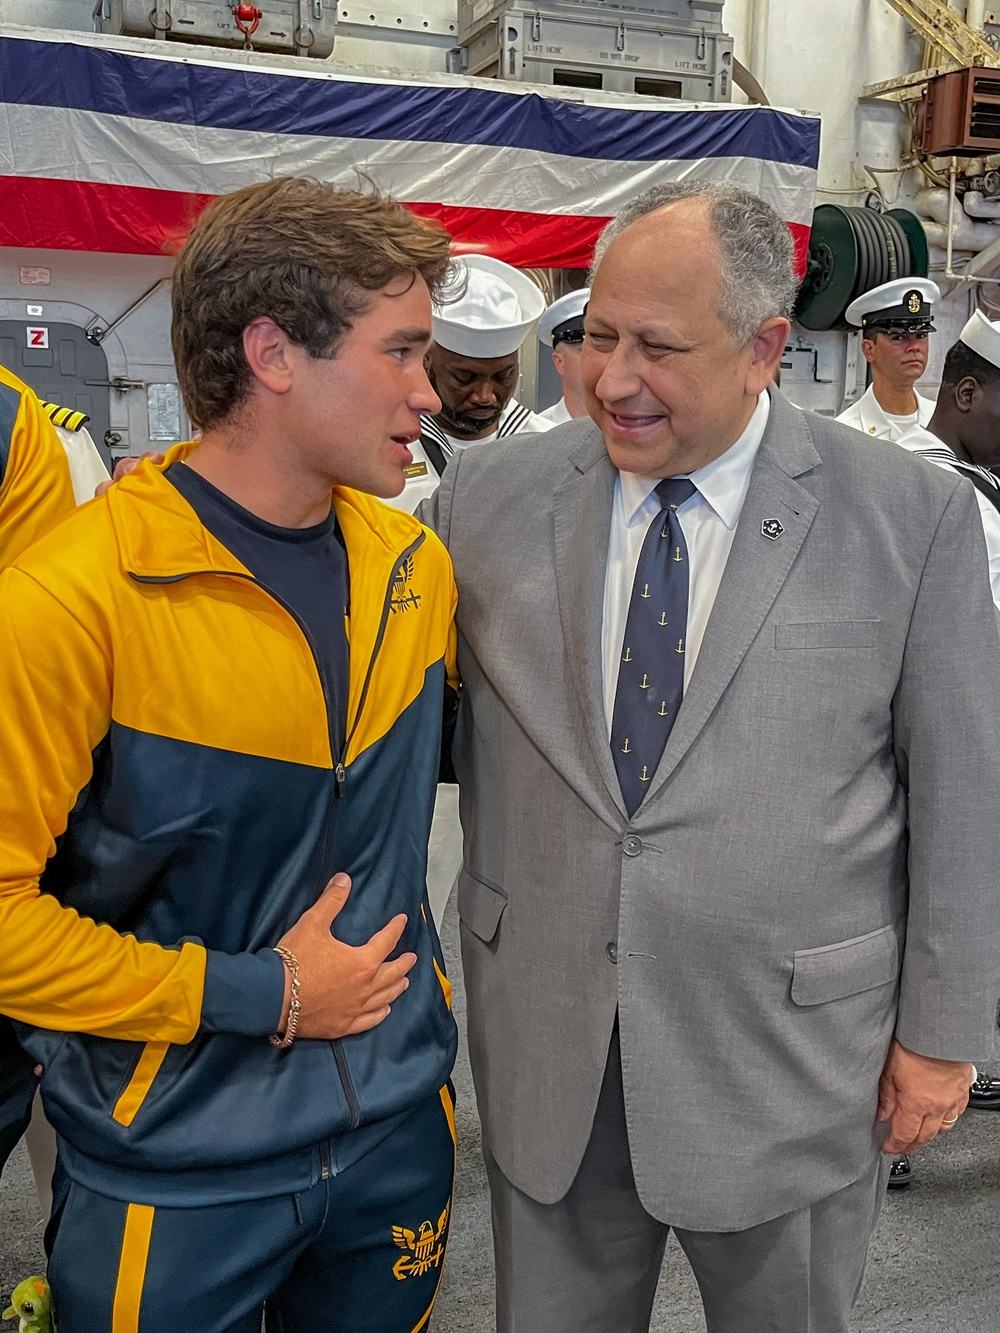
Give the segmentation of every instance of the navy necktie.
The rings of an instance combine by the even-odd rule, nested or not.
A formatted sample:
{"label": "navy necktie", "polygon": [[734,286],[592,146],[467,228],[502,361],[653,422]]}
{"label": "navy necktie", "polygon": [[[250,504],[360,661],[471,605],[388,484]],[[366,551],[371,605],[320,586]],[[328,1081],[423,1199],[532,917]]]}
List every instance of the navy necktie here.
{"label": "navy necktie", "polygon": [[697,489],[687,476],[663,480],[654,488],[663,508],[649,526],[639,556],[625,630],[611,730],[611,742],[622,794],[630,817],[641,804],[664,749],[683,696],[685,644],[688,612],[689,576],[687,547],[676,511]]}

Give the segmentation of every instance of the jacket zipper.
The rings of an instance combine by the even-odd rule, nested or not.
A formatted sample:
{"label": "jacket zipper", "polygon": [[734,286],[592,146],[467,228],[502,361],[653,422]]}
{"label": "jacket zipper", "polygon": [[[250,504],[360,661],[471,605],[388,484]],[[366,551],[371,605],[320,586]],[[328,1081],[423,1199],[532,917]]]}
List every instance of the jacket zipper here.
{"label": "jacket zipper", "polygon": [[[346,737],[335,767],[338,796],[344,796],[346,784],[346,772],[344,762],[350,742],[357,730],[368,694],[376,661],[382,645],[392,605],[392,593],[397,569],[422,545],[425,539],[422,532],[420,537],[395,559],[386,589],[378,632],[368,665],[354,721]],[[342,1039],[334,1039],[331,1043],[350,1114],[349,1128],[354,1131],[361,1123],[361,1109],[343,1047]]]}
{"label": "jacket zipper", "polygon": [[[289,614],[299,628],[310,650],[320,683],[327,714],[328,728],[338,798],[344,797],[346,786],[346,771],[344,762],[350,742],[357,730],[370,687],[376,661],[383,642],[392,606],[392,593],[397,569],[423,544],[426,534],[422,534],[395,559],[386,589],[378,632],[368,664],[355,718],[337,756],[335,748],[334,723],[325,681],[319,668],[316,650],[308,630],[291,607],[265,584],[252,576],[232,571],[205,570],[165,577],[130,575],[136,582],[162,584],[179,582],[202,573],[238,578],[257,585]],[[343,1048],[342,1039],[332,1039],[331,1045],[349,1112],[349,1130],[357,1129],[361,1121],[361,1109]],[[333,820],[328,818],[326,826],[323,859],[326,863]],[[324,1144],[327,1154],[323,1179],[329,1175],[328,1146]]]}
{"label": "jacket zipper", "polygon": [[346,772],[344,761],[351,741],[358,728],[371,683],[376,661],[382,645],[392,606],[392,593],[397,569],[424,543],[426,534],[422,534],[396,558],[393,567],[386,590],[379,627],[359,699],[357,711],[352,727],[346,737],[334,769],[338,787],[338,794],[343,795],[346,783]]}

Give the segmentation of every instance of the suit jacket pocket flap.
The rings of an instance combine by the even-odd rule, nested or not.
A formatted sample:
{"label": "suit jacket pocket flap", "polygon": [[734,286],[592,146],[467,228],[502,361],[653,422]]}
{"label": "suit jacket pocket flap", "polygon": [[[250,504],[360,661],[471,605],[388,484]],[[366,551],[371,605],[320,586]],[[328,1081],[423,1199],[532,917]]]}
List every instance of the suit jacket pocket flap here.
{"label": "suit jacket pocket flap", "polygon": [[782,649],[867,648],[877,646],[879,639],[880,620],[828,621],[779,624],[775,625],[775,648]]}
{"label": "suit jacket pocket flap", "polygon": [[820,1004],[854,995],[894,981],[898,973],[899,949],[895,928],[889,925],[862,936],[822,947],[794,952],[791,997],[795,1005],[806,1006]]}
{"label": "suit jacket pocket flap", "polygon": [[507,904],[507,899],[500,889],[478,877],[463,868],[459,875],[458,888],[458,912],[463,923],[484,942],[490,943],[495,936],[501,916]]}

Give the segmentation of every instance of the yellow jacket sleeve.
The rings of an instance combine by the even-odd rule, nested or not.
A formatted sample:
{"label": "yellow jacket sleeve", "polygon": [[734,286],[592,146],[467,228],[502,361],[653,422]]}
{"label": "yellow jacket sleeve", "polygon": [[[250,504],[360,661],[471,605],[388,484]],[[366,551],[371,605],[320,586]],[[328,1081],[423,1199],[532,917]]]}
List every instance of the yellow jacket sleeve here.
{"label": "yellow jacket sleeve", "polygon": [[0,569],[13,562],[20,552],[76,506],[67,456],[54,428],[33,391],[0,367]]}
{"label": "yellow jacket sleeve", "polygon": [[0,768],[0,1012],[41,1027],[137,1041],[189,1042],[199,1029],[206,964],[206,949],[190,942],[176,949],[139,941],[82,916],[39,889],[39,879],[77,799],[92,776],[92,752],[109,728],[112,663],[93,633],[27,573],[15,567],[0,574],[0,703],[3,731]]}

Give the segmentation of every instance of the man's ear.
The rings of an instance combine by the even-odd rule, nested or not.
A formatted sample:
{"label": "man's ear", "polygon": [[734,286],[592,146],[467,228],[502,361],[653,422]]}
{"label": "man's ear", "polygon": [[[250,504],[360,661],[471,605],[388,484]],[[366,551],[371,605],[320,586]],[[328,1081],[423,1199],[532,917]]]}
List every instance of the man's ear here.
{"label": "man's ear", "polygon": [[253,321],[243,330],[243,351],[250,369],[256,380],[266,389],[275,394],[285,394],[291,387],[296,353],[302,350],[293,345],[287,334],[269,317],[263,316]]}
{"label": "man's ear", "polygon": [[552,350],[552,358],[553,364],[561,378],[565,372],[565,359],[563,353],[557,347]]}
{"label": "man's ear", "polygon": [[875,352],[875,342],[873,338],[866,337],[861,340],[861,349],[866,361],[870,363],[873,361]]}
{"label": "man's ear", "polygon": [[953,392],[955,406],[961,413],[967,413],[973,408],[981,393],[981,389],[977,380],[972,376],[966,376],[958,383]]}
{"label": "man's ear", "polygon": [[748,368],[746,391],[748,396],[756,397],[771,383],[779,367],[780,359],[786,345],[790,329],[790,321],[781,317],[773,317],[762,324],[753,342],[751,362]]}

